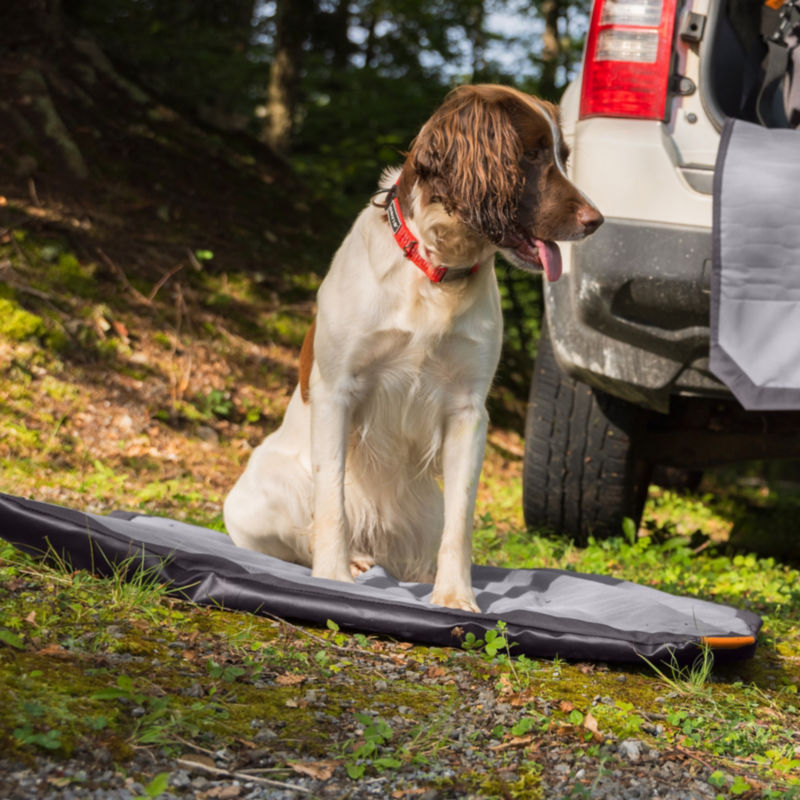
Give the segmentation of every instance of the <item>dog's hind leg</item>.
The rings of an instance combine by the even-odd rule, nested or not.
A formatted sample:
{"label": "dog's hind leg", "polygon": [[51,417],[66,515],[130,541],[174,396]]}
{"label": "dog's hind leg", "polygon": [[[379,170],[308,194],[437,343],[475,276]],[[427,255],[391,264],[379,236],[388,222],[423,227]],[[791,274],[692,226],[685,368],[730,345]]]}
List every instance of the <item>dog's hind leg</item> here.
{"label": "dog's hind leg", "polygon": [[259,460],[258,469],[252,469],[252,461],[224,502],[224,518],[226,529],[235,543],[239,546],[265,553],[274,557],[308,566],[311,566],[311,514],[310,510],[311,482],[309,474],[297,461],[278,453],[260,453],[253,456]]}
{"label": "dog's hind leg", "polygon": [[307,566],[311,566],[312,479],[302,453],[303,425],[307,426],[307,410],[297,393],[292,399],[282,426],[267,438],[253,453],[245,470],[227,497],[224,504],[224,521],[230,536],[237,545]]}

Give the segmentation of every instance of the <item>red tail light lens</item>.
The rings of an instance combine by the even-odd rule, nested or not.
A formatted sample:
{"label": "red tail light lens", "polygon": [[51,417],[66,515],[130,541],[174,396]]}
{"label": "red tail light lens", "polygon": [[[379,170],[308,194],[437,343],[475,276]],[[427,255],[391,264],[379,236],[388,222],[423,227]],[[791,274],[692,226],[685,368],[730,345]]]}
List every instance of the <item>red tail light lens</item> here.
{"label": "red tail light lens", "polygon": [[587,41],[583,75],[580,114],[581,118],[597,115],[654,119],[664,119],[670,71],[670,64],[677,0],[595,0]]}

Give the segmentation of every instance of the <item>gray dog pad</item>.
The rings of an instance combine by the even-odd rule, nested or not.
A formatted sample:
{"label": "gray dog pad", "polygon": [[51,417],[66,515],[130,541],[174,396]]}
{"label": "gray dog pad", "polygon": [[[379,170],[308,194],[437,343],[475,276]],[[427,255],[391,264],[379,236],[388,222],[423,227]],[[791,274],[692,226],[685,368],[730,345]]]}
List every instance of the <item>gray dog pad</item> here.
{"label": "gray dog pad", "polygon": [[770,129],[739,120],[727,120],[723,132],[715,170],[710,368],[729,388],[746,409],[759,410],[800,409],[800,130]]}
{"label": "gray dog pad", "polygon": [[757,615],[725,605],[665,593],[652,588],[609,577],[551,569],[511,569],[474,565],[472,579],[481,613],[464,612],[430,605],[431,584],[399,582],[379,566],[367,571],[355,584],[312,578],[309,569],[238,547],[225,534],[170,519],[117,512],[107,517],[0,494],[0,536],[30,552],[55,551],[75,567],[107,572],[112,564],[136,557],[129,563],[150,570],[174,592],[192,601],[321,624],[331,619],[343,628],[433,644],[457,646],[468,631],[480,638],[501,620],[507,623],[514,654],[611,661],[664,660],[673,656],[682,662],[696,657],[701,641],[729,657],[751,656],[762,620]]}

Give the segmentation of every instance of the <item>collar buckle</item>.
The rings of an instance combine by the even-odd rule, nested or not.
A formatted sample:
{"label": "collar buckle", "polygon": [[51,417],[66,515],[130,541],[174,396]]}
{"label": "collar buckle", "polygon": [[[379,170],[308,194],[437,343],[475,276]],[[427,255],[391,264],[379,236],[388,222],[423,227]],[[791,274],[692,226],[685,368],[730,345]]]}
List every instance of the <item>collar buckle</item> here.
{"label": "collar buckle", "polygon": [[454,268],[443,266],[435,267],[419,253],[418,242],[413,236],[404,219],[397,194],[397,181],[391,188],[374,193],[386,193],[386,200],[382,203],[372,200],[373,204],[386,210],[388,221],[397,244],[402,249],[404,256],[420,268],[433,283],[445,282],[465,278],[474,273],[478,269],[479,263],[470,267]]}

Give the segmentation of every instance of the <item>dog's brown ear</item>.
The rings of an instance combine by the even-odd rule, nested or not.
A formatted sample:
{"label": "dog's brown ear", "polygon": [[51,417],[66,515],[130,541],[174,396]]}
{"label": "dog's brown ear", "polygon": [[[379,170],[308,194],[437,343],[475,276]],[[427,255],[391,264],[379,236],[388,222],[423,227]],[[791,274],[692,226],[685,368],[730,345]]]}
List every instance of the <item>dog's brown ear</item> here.
{"label": "dog's brown ear", "polygon": [[505,97],[500,92],[486,92],[484,87],[462,86],[452,91],[443,104],[424,126],[413,143],[409,155],[411,165],[426,187],[430,200],[441,202],[448,211],[495,243],[501,240],[513,221],[523,181],[521,162],[523,144],[511,120]]}

